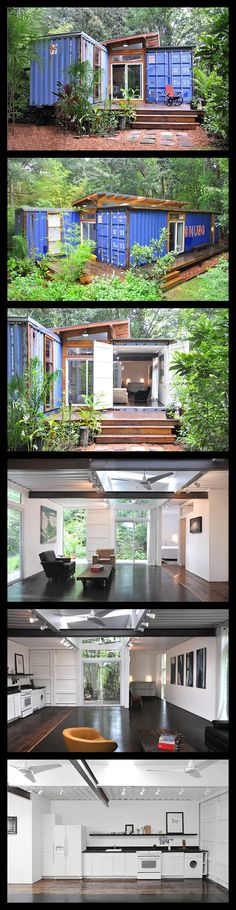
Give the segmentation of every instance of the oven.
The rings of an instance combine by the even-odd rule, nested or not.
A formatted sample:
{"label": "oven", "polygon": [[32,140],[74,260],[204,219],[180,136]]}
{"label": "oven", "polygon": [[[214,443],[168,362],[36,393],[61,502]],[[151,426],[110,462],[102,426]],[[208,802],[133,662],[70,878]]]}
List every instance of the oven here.
{"label": "oven", "polygon": [[22,717],[25,717],[33,713],[32,694],[32,690],[28,689],[24,691],[21,690],[21,713]]}
{"label": "oven", "polygon": [[147,851],[137,851],[137,879],[161,879],[161,851]]}

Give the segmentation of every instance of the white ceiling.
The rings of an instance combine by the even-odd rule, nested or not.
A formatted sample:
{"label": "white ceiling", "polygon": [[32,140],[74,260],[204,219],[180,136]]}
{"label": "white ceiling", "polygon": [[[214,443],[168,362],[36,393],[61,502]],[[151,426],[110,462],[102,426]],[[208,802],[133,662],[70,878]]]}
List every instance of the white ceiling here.
{"label": "white ceiling", "polygon": [[[105,635],[106,627],[119,631],[119,629],[126,629],[131,632],[133,624],[142,618],[142,611],[130,608],[112,608],[95,608],[95,616],[105,622],[105,627],[98,625],[89,619],[81,622],[80,618],[86,615],[90,616],[91,610],[84,608],[64,608],[58,609],[44,608],[37,611],[40,617],[32,627],[37,630],[44,621],[58,630],[65,627],[65,623],[68,622],[68,636],[73,629],[81,630],[83,637],[86,630],[90,629],[94,630],[94,637],[99,637]],[[155,618],[145,617],[154,635],[158,636],[158,629],[170,629],[170,638],[173,628],[215,628],[220,625],[228,622],[229,613],[228,608],[216,608],[212,607],[207,608],[203,607],[197,608],[151,608],[148,612],[155,614]],[[23,630],[31,627],[29,620],[33,616],[34,610],[8,608],[7,614],[8,622],[8,628]],[[145,645],[149,640],[145,637],[143,641]],[[60,639],[56,639],[59,646]]]}
{"label": "white ceiling", "polygon": [[[164,760],[136,760],[115,758],[108,760],[89,760],[88,764],[98,780],[99,785],[105,788],[110,787],[114,788],[133,787],[157,788],[162,787],[167,788],[174,787],[179,789],[189,787],[198,789],[204,787],[227,787],[228,777],[228,761],[219,759],[193,760],[193,768],[199,768],[200,777],[196,778],[185,773],[189,763],[188,759]],[[86,786],[80,774],[68,760],[47,760],[43,759],[27,759],[27,767],[33,767],[36,780],[36,788],[40,786],[59,787],[82,787]],[[20,769],[24,759],[8,759],[8,784],[18,786],[26,786],[29,782]],[[47,769],[40,773],[35,770],[40,765],[46,765]],[[51,765],[59,763],[59,767],[50,770]]]}
{"label": "white ceiling", "polygon": [[[20,468],[9,470],[8,475],[9,482],[14,486],[19,485],[24,491],[59,491],[78,492],[78,499],[80,492],[92,491],[95,472],[89,470],[64,468],[61,470],[57,468],[40,470],[41,471]],[[171,476],[157,481],[151,485],[151,490],[155,491],[166,492],[178,491],[187,485],[187,492],[218,490],[227,488],[228,478],[228,471],[211,471],[199,478],[196,462],[196,471],[183,471],[173,470]],[[100,481],[105,491],[126,492],[128,497],[130,491],[140,493],[144,492],[146,488],[141,483],[144,471],[106,471],[102,470],[97,472]],[[148,478],[163,474],[163,470],[149,470],[147,465],[146,474]],[[72,500],[73,505],[76,506],[76,500]],[[68,502],[63,500],[64,505]],[[192,485],[188,483],[192,480]]]}
{"label": "white ceiling", "polygon": [[[105,793],[110,801],[120,801],[124,802],[131,801],[154,801],[158,802],[161,800],[189,801],[188,800],[200,802],[208,797],[209,798],[219,793],[219,787],[209,787],[207,793],[205,787],[199,787],[198,789],[194,787],[167,787],[161,787],[157,796],[156,787],[149,787],[145,789],[145,792],[142,797],[140,787],[128,787],[124,796],[123,787],[105,787]],[[49,800],[70,801],[85,801],[100,802],[99,797],[87,787],[65,787],[62,794],[59,787],[44,786],[43,791],[40,795]],[[37,793],[39,788],[25,782],[24,789],[31,793]],[[180,790],[184,791],[180,794]]]}

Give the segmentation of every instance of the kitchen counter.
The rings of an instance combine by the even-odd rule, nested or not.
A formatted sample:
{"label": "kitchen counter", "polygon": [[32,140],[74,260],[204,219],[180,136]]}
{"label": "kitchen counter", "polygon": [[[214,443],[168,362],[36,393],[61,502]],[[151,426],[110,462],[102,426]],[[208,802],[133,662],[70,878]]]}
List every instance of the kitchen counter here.
{"label": "kitchen counter", "polygon": [[112,853],[116,854],[125,853],[136,853],[140,851],[140,850],[144,851],[145,850],[155,852],[155,851],[167,853],[171,854],[176,853],[199,853],[208,852],[199,849],[199,847],[187,847],[183,849],[182,847],[174,847],[168,852],[168,847],[164,846],[157,846],[153,847],[147,846],[147,847],[142,845],[141,847],[130,847],[122,846],[118,849],[112,851],[112,848],[100,847],[87,847],[82,853]]}

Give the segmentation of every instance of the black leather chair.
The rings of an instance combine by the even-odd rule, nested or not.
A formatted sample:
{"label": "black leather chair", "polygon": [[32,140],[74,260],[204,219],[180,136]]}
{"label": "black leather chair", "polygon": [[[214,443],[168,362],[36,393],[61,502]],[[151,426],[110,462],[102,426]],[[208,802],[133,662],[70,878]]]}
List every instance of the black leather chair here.
{"label": "black leather chair", "polygon": [[205,727],[205,744],[209,752],[227,752],[229,747],[229,721],[220,721],[214,720],[209,726]]}
{"label": "black leather chair", "polygon": [[46,575],[50,579],[59,579],[64,580],[69,578],[74,575],[76,566],[76,562],[71,560],[69,557],[56,557],[55,552],[49,550],[43,552],[39,554],[40,561]]}
{"label": "black leather chair", "polygon": [[135,392],[134,398],[135,404],[137,404],[146,403],[149,395],[150,390],[149,387],[146,389],[140,389]]}

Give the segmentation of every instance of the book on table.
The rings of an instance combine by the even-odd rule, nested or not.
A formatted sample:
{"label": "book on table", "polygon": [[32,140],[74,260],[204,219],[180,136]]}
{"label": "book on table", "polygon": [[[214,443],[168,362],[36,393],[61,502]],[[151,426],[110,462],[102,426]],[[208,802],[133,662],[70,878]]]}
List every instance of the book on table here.
{"label": "book on table", "polygon": [[90,571],[96,573],[102,571],[104,569],[104,565],[99,563],[100,564],[93,564],[90,569]]}
{"label": "book on table", "polygon": [[175,747],[175,736],[171,734],[161,734],[158,741],[158,749],[169,751],[174,751]]}

